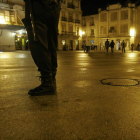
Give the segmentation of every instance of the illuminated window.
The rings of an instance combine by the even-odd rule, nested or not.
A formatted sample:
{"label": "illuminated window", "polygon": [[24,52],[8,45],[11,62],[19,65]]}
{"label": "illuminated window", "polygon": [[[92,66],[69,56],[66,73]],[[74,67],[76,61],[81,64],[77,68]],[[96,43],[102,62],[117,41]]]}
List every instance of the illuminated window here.
{"label": "illuminated window", "polygon": [[14,15],[11,15],[10,17],[10,21],[13,22],[15,22],[15,18]]}
{"label": "illuminated window", "polygon": [[12,23],[15,22],[15,14],[14,16],[15,13],[14,12],[10,12],[10,20]]}
{"label": "illuminated window", "polygon": [[5,11],[5,21],[9,21],[9,11]]}
{"label": "illuminated window", "polygon": [[0,24],[5,24],[4,13],[0,13]]}

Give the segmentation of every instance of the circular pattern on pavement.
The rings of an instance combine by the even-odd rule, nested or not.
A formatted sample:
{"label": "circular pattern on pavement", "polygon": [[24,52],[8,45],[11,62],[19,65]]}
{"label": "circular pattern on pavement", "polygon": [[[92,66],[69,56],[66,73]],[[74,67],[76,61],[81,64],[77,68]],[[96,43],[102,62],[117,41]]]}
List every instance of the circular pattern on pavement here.
{"label": "circular pattern on pavement", "polygon": [[99,81],[104,85],[117,86],[134,86],[139,85],[140,82],[136,79],[132,79],[122,78],[106,78],[108,79],[103,79]]}

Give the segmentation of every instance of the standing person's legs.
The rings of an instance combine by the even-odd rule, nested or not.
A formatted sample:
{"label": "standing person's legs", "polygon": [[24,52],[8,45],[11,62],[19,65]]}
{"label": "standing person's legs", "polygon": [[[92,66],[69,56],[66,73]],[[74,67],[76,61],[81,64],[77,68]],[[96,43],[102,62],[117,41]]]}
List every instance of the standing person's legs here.
{"label": "standing person's legs", "polygon": [[48,38],[48,42],[49,48],[51,55],[52,71],[52,76],[54,84],[55,82],[55,78],[58,64],[57,66],[57,55],[58,39],[58,26],[60,13],[60,9],[57,4],[54,4],[53,7],[53,13],[55,18],[48,22],[47,27],[48,25],[48,34],[49,34]]}
{"label": "standing person's legs", "polygon": [[[37,41],[34,42],[34,46],[32,47],[31,48],[31,53],[33,57],[33,59],[35,59],[37,63],[36,63],[38,67],[38,71],[40,71],[41,75],[41,85],[37,87],[36,88],[29,91],[29,94],[33,96],[41,95],[46,94],[53,94],[55,90],[55,87],[53,83],[52,77],[52,56],[55,60],[55,62],[53,62],[56,66],[57,68],[57,60],[55,44],[56,40],[55,41],[55,37],[53,41],[53,34],[51,34],[49,27],[49,22],[53,20],[54,18],[54,17],[50,11],[47,11],[43,14],[38,15],[38,11],[36,11],[36,15],[34,16],[35,24],[35,30]],[[52,49],[54,53],[55,51],[54,56],[52,53]],[[39,3],[35,5],[38,6]],[[49,38],[51,40],[49,43]],[[36,7],[33,8],[36,10]],[[52,44],[50,44],[51,41]]]}
{"label": "standing person's legs", "polygon": [[114,48],[111,48],[111,52],[113,52]]}

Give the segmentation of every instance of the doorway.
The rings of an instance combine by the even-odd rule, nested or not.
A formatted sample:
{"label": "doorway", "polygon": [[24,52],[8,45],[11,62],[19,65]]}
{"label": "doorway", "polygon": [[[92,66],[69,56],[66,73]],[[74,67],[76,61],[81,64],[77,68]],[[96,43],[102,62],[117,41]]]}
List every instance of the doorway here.
{"label": "doorway", "polygon": [[69,45],[69,50],[73,50],[73,40],[70,40]]}
{"label": "doorway", "polygon": [[79,50],[79,40],[77,40],[75,41],[76,45],[76,50]]}
{"label": "doorway", "polygon": [[116,43],[116,50],[120,50],[121,44],[120,40],[117,40]]}

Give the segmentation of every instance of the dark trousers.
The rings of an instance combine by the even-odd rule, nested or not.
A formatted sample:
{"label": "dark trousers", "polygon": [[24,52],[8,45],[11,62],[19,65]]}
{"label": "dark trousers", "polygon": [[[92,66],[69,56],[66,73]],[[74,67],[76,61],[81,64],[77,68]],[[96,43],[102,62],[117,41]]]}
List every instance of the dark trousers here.
{"label": "dark trousers", "polygon": [[[29,30],[29,33],[27,29],[28,35],[29,41],[29,45],[32,57],[34,61],[38,68],[38,71],[40,71],[42,75],[45,74],[53,72],[56,72],[57,68],[57,55],[58,37],[58,25],[59,19],[60,9],[56,3],[49,4],[46,5],[41,3],[37,1],[32,1],[34,22],[34,29],[32,28],[30,32]],[[35,29],[36,41],[33,40],[33,29],[34,31]]]}
{"label": "dark trousers", "polygon": [[106,47],[107,53],[109,48],[110,47]]}
{"label": "dark trousers", "polygon": [[122,52],[126,53],[125,52],[125,47],[122,47]]}
{"label": "dark trousers", "polygon": [[114,50],[114,47],[111,47],[111,52],[115,51]]}

